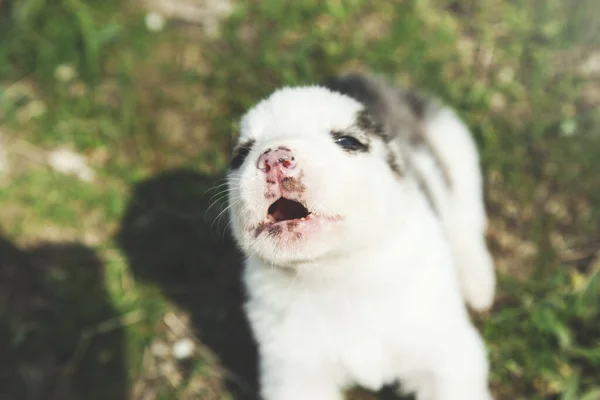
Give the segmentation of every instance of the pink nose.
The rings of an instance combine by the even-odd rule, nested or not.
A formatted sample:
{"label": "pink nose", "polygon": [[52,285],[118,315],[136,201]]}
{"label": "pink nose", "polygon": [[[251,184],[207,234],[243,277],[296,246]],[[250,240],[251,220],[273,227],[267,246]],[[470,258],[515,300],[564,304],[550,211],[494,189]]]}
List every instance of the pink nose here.
{"label": "pink nose", "polygon": [[288,170],[293,170],[296,166],[296,162],[292,152],[288,147],[280,146],[275,149],[267,149],[258,159],[257,167],[266,173],[267,173],[273,168],[278,168],[283,171]]}

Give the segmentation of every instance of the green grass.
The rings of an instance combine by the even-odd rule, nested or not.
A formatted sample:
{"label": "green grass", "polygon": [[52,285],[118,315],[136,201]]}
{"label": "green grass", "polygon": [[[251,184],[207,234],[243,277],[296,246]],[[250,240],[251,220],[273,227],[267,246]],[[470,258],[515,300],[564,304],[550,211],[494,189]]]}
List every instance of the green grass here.
{"label": "green grass", "polygon": [[[221,205],[205,212],[214,191],[207,190],[222,176],[241,113],[278,86],[314,83],[339,72],[368,70],[380,73],[402,85],[421,88],[451,103],[467,121],[479,143],[487,179],[487,196],[491,219],[490,241],[501,277],[498,303],[489,316],[476,318],[488,343],[492,365],[492,384],[498,399],[600,399],[600,291],[598,255],[600,208],[600,112],[600,71],[587,75],[580,71],[588,55],[600,51],[600,10],[594,1],[393,1],[238,1],[233,14],[222,23],[220,38],[208,38],[199,27],[172,22],[160,33],[145,30],[142,11],[113,2],[18,0],[0,3],[0,131],[14,168],[0,179],[0,227],[14,256],[0,258],[5,285],[0,285],[0,311],[9,316],[0,322],[0,338],[12,358],[0,371],[0,379],[11,376],[14,364],[42,375],[40,393],[61,394],[51,383],[56,372],[67,368],[83,332],[96,332],[84,351],[87,368],[79,368],[84,381],[101,389],[106,379],[106,346],[123,368],[113,368],[115,386],[107,389],[113,399],[145,391],[157,398],[225,398],[225,387],[241,398],[245,379],[228,378],[223,369],[246,371],[243,349],[230,345],[244,340],[244,335],[222,338],[238,326],[238,311],[227,295],[234,287],[236,257],[222,223],[211,224]],[[77,279],[55,280],[51,267],[24,293],[41,290],[46,305],[63,313],[46,320],[28,312],[36,301],[20,299],[10,287],[20,276],[8,273],[7,264],[35,265],[36,248],[55,241],[77,242],[102,260],[81,287]],[[40,153],[64,145],[86,156],[98,176],[91,184],[53,172],[40,161]],[[183,335],[199,337],[198,350],[190,361],[178,362],[153,350],[161,343],[169,345]],[[39,346],[39,336],[27,336],[30,330],[45,332],[54,347],[33,360],[23,343]],[[34,375],[24,374],[0,397],[15,398]],[[187,317],[196,335],[177,330],[165,315]],[[59,65],[71,65],[77,74],[63,82],[55,77]],[[67,384],[71,399],[85,398],[71,382]],[[73,249],[62,249],[57,262],[68,263]]]}

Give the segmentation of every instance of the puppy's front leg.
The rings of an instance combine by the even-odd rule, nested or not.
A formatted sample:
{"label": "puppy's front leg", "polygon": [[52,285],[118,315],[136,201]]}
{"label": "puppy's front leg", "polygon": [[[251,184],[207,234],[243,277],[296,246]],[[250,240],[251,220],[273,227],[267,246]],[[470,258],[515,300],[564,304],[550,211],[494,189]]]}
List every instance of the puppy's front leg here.
{"label": "puppy's front leg", "polygon": [[342,392],[335,381],[335,379],[321,369],[316,366],[314,370],[308,371],[288,366],[277,366],[273,365],[270,367],[263,367],[260,378],[261,382],[261,396],[263,400],[343,400]]}
{"label": "puppy's front leg", "polygon": [[473,326],[467,324],[461,329],[455,329],[453,333],[448,329],[440,339],[445,341],[445,345],[439,346],[438,357],[431,367],[432,387],[433,391],[426,396],[417,395],[417,399],[446,400],[493,400],[488,387],[488,363],[484,343]]}

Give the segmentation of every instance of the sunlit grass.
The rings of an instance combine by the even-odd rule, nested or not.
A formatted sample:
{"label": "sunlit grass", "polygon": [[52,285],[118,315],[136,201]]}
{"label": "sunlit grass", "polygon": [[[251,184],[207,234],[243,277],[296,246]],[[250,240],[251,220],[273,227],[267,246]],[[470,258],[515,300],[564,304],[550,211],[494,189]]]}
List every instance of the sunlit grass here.
{"label": "sunlit grass", "polygon": [[[598,399],[600,368],[600,287],[598,281],[597,240],[600,208],[599,101],[591,96],[600,89],[598,71],[591,75],[579,72],[588,55],[600,51],[599,11],[594,1],[571,2],[487,1],[483,2],[371,1],[240,1],[215,40],[191,26],[172,23],[162,32],[149,32],[138,9],[120,9],[119,2],[43,1],[21,0],[0,18],[0,131],[16,167],[0,180],[0,226],[15,241],[26,243],[39,240],[77,240],[96,249],[104,258],[106,272],[104,283],[118,315],[141,311],[142,321],[122,327],[127,335],[129,377],[133,383],[144,367],[143,354],[160,330],[160,320],[171,306],[157,289],[136,281],[113,239],[135,184],[169,168],[182,166],[216,176],[223,171],[241,113],[278,86],[315,83],[341,71],[375,71],[401,84],[431,92],[455,107],[472,129],[479,144],[487,176],[489,205],[492,216],[492,242],[502,275],[498,306],[480,324],[490,347],[493,384],[499,399]],[[55,173],[42,162],[44,151],[64,145],[86,156],[97,173],[96,181],[85,182]],[[164,398],[178,398],[187,388],[164,385],[155,390]],[[210,375],[212,364],[200,357],[191,371],[201,377]]]}

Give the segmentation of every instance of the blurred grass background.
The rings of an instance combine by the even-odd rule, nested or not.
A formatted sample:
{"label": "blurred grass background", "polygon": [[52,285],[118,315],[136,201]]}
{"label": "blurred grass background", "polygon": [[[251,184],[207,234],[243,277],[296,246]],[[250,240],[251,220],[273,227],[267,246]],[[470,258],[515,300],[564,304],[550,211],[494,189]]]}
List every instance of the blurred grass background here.
{"label": "blurred grass background", "polygon": [[[469,124],[480,146],[487,182],[486,193],[491,222],[489,237],[501,279],[496,306],[487,317],[475,317],[487,340],[492,366],[491,382],[497,399],[600,400],[600,257],[600,4],[595,0],[483,0],[322,0],[148,0],[144,1],[0,0],[0,399],[200,399],[254,398],[254,352],[239,309],[240,294],[236,279],[240,261],[222,220],[213,222],[222,210],[222,201],[207,212],[208,204],[219,196],[215,188],[223,174],[239,118],[246,109],[280,85],[310,84],[342,71],[374,71],[402,85],[434,93],[456,108]],[[353,398],[373,398],[373,394],[353,392]]]}

